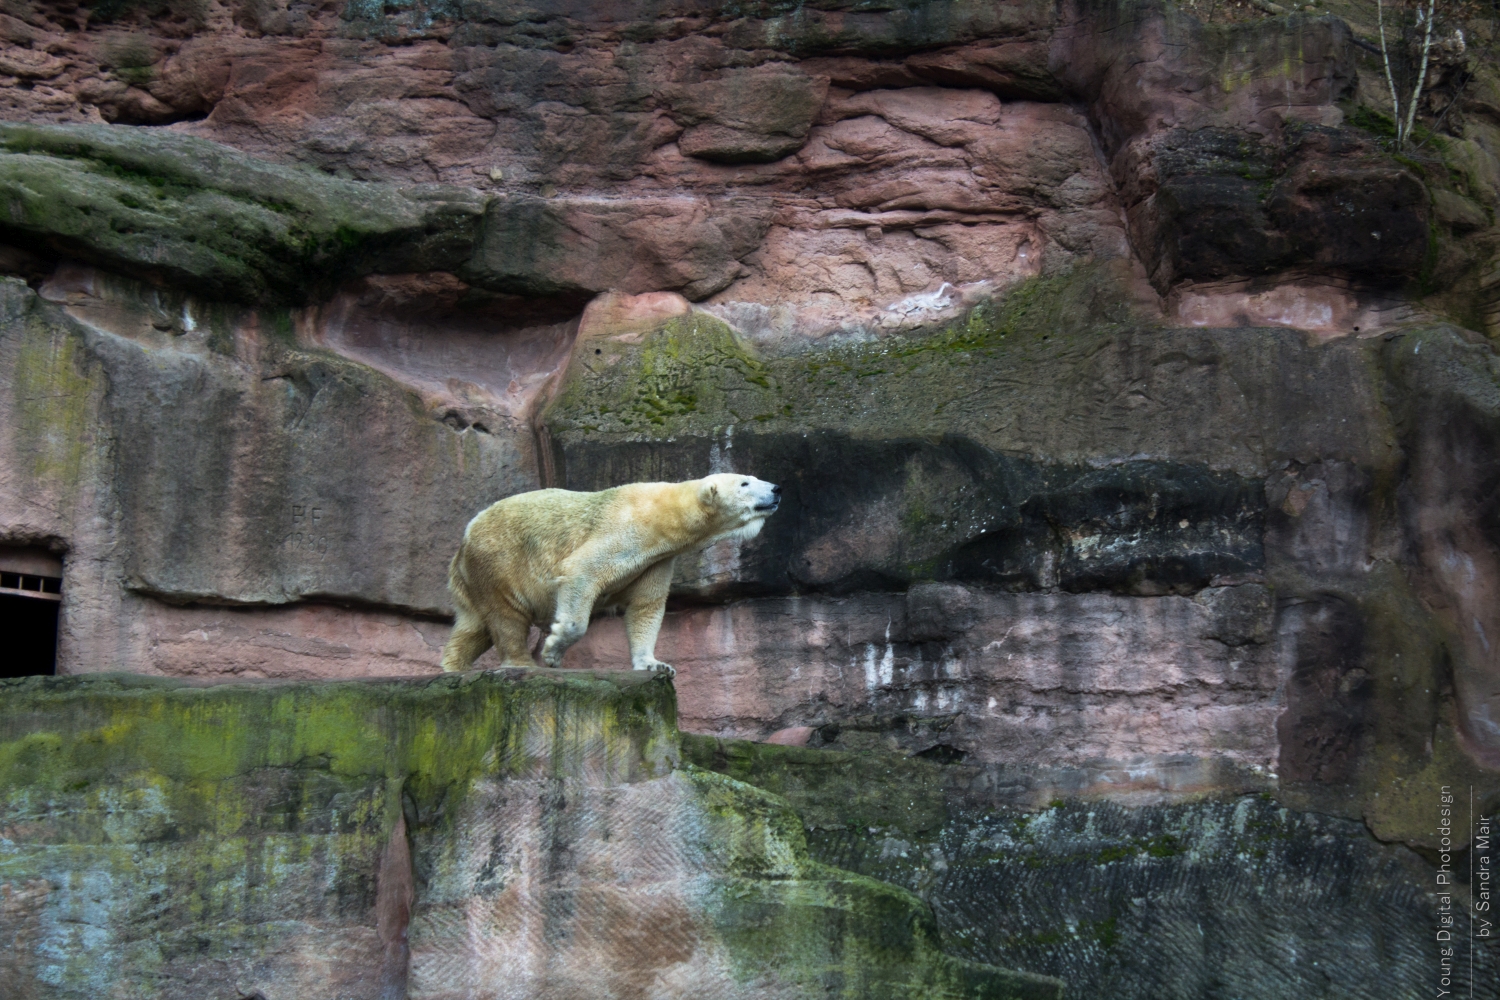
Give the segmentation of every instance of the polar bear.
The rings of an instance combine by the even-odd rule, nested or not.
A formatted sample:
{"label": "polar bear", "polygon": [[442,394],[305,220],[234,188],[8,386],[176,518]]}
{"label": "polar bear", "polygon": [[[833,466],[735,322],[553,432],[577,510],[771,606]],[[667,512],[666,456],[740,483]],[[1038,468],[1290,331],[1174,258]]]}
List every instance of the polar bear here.
{"label": "polar bear", "polygon": [[551,624],[540,654],[547,667],[559,667],[567,648],[583,636],[593,611],[622,605],[633,669],[676,673],[654,655],[676,557],[721,540],[754,538],[779,506],[781,487],[746,475],[724,473],[679,483],[636,483],[592,493],[549,488],[508,497],[474,516],[450,565],[449,586],[458,614],[441,659],[444,671],[465,670],[493,643],[504,666],[534,666],[527,643],[529,626]]}

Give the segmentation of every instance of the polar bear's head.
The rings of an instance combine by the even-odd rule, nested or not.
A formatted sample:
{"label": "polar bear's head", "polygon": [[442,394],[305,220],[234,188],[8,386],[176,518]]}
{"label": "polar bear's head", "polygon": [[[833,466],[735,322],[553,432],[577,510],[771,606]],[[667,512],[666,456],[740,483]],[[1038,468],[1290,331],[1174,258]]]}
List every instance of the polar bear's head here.
{"label": "polar bear's head", "polygon": [[731,473],[709,475],[700,481],[700,498],[716,511],[721,529],[714,537],[715,541],[727,538],[748,539],[758,534],[766,518],[776,511],[780,503],[781,487],[750,476]]}

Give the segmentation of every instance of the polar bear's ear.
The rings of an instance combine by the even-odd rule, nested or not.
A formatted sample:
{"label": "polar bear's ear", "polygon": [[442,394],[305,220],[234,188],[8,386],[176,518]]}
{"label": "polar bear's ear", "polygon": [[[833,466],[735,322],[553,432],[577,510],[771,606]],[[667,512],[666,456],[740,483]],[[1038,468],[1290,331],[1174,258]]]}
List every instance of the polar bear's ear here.
{"label": "polar bear's ear", "polygon": [[718,495],[717,483],[708,483],[703,488],[700,493],[701,500],[706,503],[711,503],[717,499]]}

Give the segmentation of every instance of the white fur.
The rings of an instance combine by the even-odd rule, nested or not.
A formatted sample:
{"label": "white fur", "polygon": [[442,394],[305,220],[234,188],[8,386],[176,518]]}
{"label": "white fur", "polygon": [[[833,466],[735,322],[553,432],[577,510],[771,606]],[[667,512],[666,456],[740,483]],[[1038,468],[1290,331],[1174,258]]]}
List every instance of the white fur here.
{"label": "white fur", "polygon": [[524,637],[532,624],[548,627],[541,654],[547,666],[559,666],[566,649],[584,635],[591,614],[610,606],[624,607],[633,667],[673,672],[655,657],[654,650],[677,556],[725,539],[754,539],[779,504],[779,488],[751,476],[722,473],[687,482],[634,484],[596,493],[544,490],[511,497],[490,506],[471,521],[450,567],[449,585],[458,614],[442,659],[444,670],[464,670],[493,643],[507,666],[532,665]]}

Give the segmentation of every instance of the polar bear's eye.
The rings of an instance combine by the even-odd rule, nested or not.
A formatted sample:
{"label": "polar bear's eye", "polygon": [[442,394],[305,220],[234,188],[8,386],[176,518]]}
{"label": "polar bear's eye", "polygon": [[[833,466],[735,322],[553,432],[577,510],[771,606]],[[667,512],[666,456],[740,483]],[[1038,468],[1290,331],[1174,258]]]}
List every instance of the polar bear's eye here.
{"label": "polar bear's eye", "polygon": [[748,481],[743,481],[740,485],[743,487],[747,487],[749,485]]}

